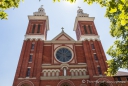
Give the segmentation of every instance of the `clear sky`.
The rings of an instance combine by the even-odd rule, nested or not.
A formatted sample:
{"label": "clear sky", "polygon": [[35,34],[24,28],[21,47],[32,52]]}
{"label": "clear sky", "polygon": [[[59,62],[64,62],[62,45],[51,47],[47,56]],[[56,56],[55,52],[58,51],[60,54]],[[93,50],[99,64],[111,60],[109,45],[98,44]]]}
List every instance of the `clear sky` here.
{"label": "clear sky", "polygon": [[[84,12],[89,14],[90,17],[95,17],[95,25],[99,35],[105,52],[108,50],[109,46],[113,44],[114,38],[111,37],[109,33],[110,28],[109,30],[110,23],[108,19],[104,17],[105,13],[105,8],[101,8],[98,4],[89,5],[85,3],[83,3],[83,0],[76,0],[78,1],[74,4],[71,4],[67,2],[63,2],[63,0],[59,3],[53,3],[52,0],[41,0],[39,3],[39,0],[24,0],[23,4],[22,1],[19,6],[19,8],[5,10],[9,14],[8,19],[9,20],[0,20],[0,63],[0,86],[12,86],[13,81],[17,66],[22,46],[28,23],[28,15],[33,15],[33,12],[36,12],[41,5],[45,5],[43,7],[45,10],[47,16],[48,14],[49,18],[49,24],[50,30],[48,31],[48,35],[47,40],[51,40],[52,39],[61,32],[61,27],[64,27],[64,31],[76,40],[76,35],[73,29],[76,15],[77,15],[78,6],[80,6],[83,10]],[[106,53],[107,59],[110,59],[110,55],[109,57]]]}

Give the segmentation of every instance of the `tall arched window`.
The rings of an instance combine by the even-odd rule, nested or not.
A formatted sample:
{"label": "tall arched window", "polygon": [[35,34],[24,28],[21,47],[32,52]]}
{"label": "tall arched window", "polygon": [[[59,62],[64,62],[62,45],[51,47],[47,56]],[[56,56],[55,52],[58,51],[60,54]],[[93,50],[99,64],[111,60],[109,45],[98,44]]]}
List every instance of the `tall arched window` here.
{"label": "tall arched window", "polygon": [[39,23],[37,33],[40,33],[40,25]]}
{"label": "tall arched window", "polygon": [[35,29],[35,24],[34,24],[32,29],[32,33],[34,33]]}
{"label": "tall arched window", "polygon": [[63,71],[64,76],[68,75],[67,74],[67,71],[65,67],[64,66]]}

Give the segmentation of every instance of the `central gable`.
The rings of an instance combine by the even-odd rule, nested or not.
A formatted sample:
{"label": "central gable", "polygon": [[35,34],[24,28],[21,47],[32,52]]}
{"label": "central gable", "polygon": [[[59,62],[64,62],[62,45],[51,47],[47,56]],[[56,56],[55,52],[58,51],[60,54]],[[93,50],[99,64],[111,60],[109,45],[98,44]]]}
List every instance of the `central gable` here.
{"label": "central gable", "polygon": [[56,37],[51,40],[53,41],[76,41],[67,34],[63,31],[61,33],[56,36]]}

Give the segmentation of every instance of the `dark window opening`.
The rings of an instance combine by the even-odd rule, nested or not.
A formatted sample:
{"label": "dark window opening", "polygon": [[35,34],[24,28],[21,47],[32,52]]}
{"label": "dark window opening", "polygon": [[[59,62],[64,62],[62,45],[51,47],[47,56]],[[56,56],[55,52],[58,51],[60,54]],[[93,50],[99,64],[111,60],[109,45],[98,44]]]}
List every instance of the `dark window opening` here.
{"label": "dark window opening", "polygon": [[101,82],[99,86],[109,86],[109,84],[105,82],[102,82],[102,84]]}
{"label": "dark window opening", "polygon": [[34,24],[32,29],[32,33],[34,33],[35,29],[35,24]]}
{"label": "dark window opening", "polygon": [[29,77],[30,75],[30,68],[27,69],[26,77]]}
{"label": "dark window opening", "polygon": [[117,77],[118,81],[121,81],[121,78],[119,77]]}
{"label": "dark window opening", "polygon": [[92,33],[92,29],[90,25],[88,25],[88,26],[90,33],[91,35]]}
{"label": "dark window opening", "polygon": [[94,44],[91,44],[92,49],[95,49]]}
{"label": "dark window opening", "polygon": [[40,25],[39,23],[37,33],[40,33]]}
{"label": "dark window opening", "polygon": [[126,78],[128,82],[128,77],[126,77]]}
{"label": "dark window opening", "polygon": [[87,35],[87,29],[85,24],[84,26],[84,30]]}
{"label": "dark window opening", "polygon": [[31,47],[31,49],[34,49],[34,44],[32,44]]}
{"label": "dark window opening", "polygon": [[94,54],[94,59],[97,60],[98,60],[97,55],[98,54]]}
{"label": "dark window opening", "polygon": [[29,62],[32,62],[32,55],[30,55],[29,58]]}
{"label": "dark window opening", "polygon": [[100,74],[101,75],[102,74],[101,69],[100,67],[97,67],[99,75]]}

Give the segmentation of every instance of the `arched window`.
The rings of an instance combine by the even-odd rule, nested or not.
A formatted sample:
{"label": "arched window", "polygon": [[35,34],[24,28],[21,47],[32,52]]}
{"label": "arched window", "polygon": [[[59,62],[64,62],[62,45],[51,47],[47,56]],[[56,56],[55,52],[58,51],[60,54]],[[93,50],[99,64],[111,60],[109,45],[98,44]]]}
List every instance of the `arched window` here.
{"label": "arched window", "polygon": [[64,76],[68,75],[67,74],[67,71],[65,67],[64,66],[63,71]]}
{"label": "arched window", "polygon": [[32,30],[32,34],[33,32],[34,34],[35,28],[36,27],[34,23]]}

